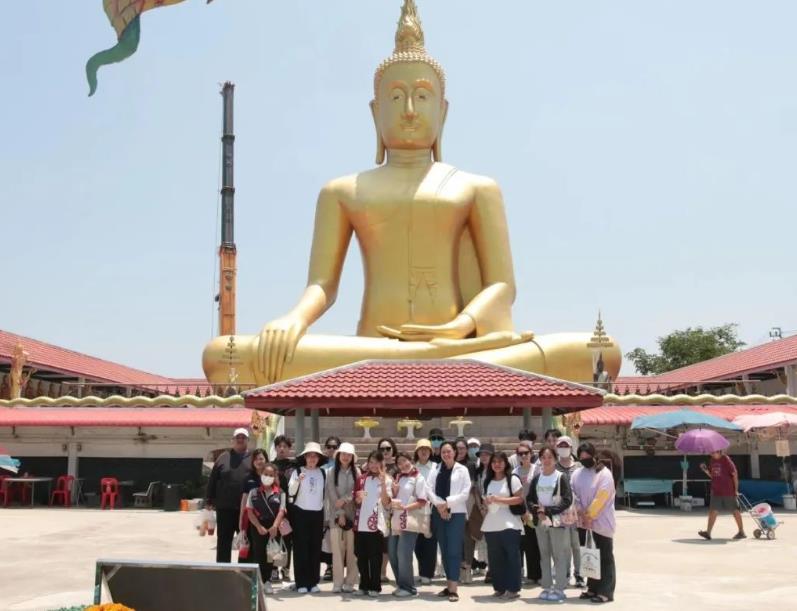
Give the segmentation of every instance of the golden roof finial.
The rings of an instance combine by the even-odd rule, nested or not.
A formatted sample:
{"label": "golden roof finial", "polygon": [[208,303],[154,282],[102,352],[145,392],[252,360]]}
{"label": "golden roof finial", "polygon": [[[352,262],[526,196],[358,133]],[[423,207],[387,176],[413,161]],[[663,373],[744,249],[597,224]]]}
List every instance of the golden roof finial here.
{"label": "golden roof finial", "polygon": [[599,309],[596,325],[589,343],[588,342],[588,347],[593,348],[601,348],[613,346],[613,343],[606,333],[602,319],[601,311]]}
{"label": "golden roof finial", "polygon": [[390,66],[397,63],[422,62],[430,66],[436,73],[441,83],[442,93],[441,99],[444,99],[445,87],[445,74],[441,65],[426,52],[425,45],[425,38],[415,0],[404,0],[395,37],[395,47],[392,55],[381,63],[375,74],[374,80],[375,100],[378,96],[378,88],[384,71]]}

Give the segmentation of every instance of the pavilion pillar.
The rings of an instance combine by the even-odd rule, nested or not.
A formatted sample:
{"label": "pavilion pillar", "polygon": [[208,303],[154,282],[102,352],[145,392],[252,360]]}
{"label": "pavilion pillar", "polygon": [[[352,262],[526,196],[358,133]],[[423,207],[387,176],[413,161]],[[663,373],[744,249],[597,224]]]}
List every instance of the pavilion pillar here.
{"label": "pavilion pillar", "polygon": [[305,444],[304,426],[305,420],[305,408],[297,408],[294,413],[295,437],[295,451],[297,454],[303,451]]}
{"label": "pavilion pillar", "polygon": [[553,428],[553,415],[552,408],[547,407],[542,409],[542,428],[543,432],[549,429]]}
{"label": "pavilion pillar", "polygon": [[311,440],[320,443],[319,416],[319,409],[311,409],[310,430],[310,436]]}
{"label": "pavilion pillar", "polygon": [[528,430],[532,429],[532,408],[523,408],[523,429]]}
{"label": "pavilion pillar", "polygon": [[797,396],[797,366],[793,365],[787,365],[784,367],[786,378],[786,394],[793,396]]}
{"label": "pavilion pillar", "polygon": [[757,440],[753,439],[750,443],[750,470],[752,479],[760,479],[760,455]]}

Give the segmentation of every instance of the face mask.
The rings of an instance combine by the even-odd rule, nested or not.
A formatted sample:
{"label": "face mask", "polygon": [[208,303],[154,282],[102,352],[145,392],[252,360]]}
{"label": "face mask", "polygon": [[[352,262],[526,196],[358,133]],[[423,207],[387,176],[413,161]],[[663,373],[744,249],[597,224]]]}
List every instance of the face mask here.
{"label": "face mask", "polygon": [[478,448],[469,448],[468,451],[468,456],[472,459],[476,459],[478,451]]}
{"label": "face mask", "polygon": [[443,442],[442,440],[432,440],[431,443],[433,449],[439,449],[441,446]]}
{"label": "face mask", "polygon": [[261,481],[264,486],[268,487],[272,486],[274,481],[274,477],[273,476],[261,475]]}
{"label": "face mask", "polygon": [[593,458],[585,458],[580,461],[583,467],[584,467],[589,469],[594,467],[595,465],[595,459]]}
{"label": "face mask", "polygon": [[557,453],[560,458],[567,458],[571,455],[571,451],[570,448],[557,448]]}

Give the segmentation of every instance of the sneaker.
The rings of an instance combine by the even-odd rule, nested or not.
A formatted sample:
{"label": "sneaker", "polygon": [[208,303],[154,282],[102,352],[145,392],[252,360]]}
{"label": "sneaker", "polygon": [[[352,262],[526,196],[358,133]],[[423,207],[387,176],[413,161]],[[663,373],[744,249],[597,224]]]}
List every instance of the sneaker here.
{"label": "sneaker", "polygon": [[576,576],[575,582],[575,586],[578,588],[582,588],[582,590],[585,586],[585,582],[582,576]]}
{"label": "sneaker", "polygon": [[563,591],[555,590],[550,593],[549,592],[548,601],[559,603],[564,603],[567,597]]}
{"label": "sneaker", "polygon": [[344,584],[341,588],[343,593],[350,593],[354,592],[354,587],[346,584]]}
{"label": "sneaker", "polygon": [[393,595],[399,598],[402,598],[411,597],[415,595],[415,593],[402,589],[397,589],[397,590],[393,592]]}
{"label": "sneaker", "polygon": [[367,591],[358,589],[353,592],[353,596],[361,597],[367,595]]}
{"label": "sneaker", "polygon": [[343,591],[341,586],[333,586],[332,591],[332,593],[340,593]]}
{"label": "sneaker", "polygon": [[512,600],[520,598],[520,593],[518,592],[512,592],[508,591],[504,593],[503,598],[507,600]]}
{"label": "sneaker", "polygon": [[503,598],[506,593],[507,592],[495,591],[494,591],[492,595],[493,597],[498,598]]}
{"label": "sneaker", "polygon": [[552,591],[545,589],[538,595],[538,599],[540,600],[547,601],[551,599],[549,597],[552,593]]}
{"label": "sneaker", "polygon": [[380,596],[380,592],[376,591],[368,591],[368,596],[372,598],[377,598]]}
{"label": "sneaker", "polygon": [[703,538],[707,540],[711,540],[712,538],[709,532],[702,530],[698,531],[698,535]]}
{"label": "sneaker", "polygon": [[273,594],[274,590],[272,585],[269,581],[264,584],[264,590],[265,594]]}
{"label": "sneaker", "polygon": [[302,587],[295,590],[300,594],[306,594],[309,592],[308,588],[304,587]]}
{"label": "sneaker", "polygon": [[317,586],[313,586],[310,590],[309,589],[310,593],[318,593],[320,592],[320,588]]}
{"label": "sneaker", "polygon": [[432,581],[431,578],[425,577],[420,577],[420,584],[425,585],[431,585]]}
{"label": "sneaker", "polygon": [[297,589],[297,587],[295,583],[291,583],[288,588],[291,591],[296,591]]}
{"label": "sneaker", "polygon": [[741,531],[734,535],[732,539],[735,540],[741,540],[747,538],[745,533],[742,531]]}

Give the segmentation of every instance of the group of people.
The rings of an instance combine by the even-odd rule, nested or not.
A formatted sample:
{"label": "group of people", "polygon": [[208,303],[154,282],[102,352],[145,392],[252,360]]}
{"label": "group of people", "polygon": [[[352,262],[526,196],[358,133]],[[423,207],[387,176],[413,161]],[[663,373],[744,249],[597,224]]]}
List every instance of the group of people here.
{"label": "group of people", "polygon": [[[536,434],[521,430],[517,447],[510,455],[474,438],[446,441],[441,429],[432,429],[427,438],[418,440],[413,453],[399,452],[393,439],[383,437],[366,457],[358,457],[354,445],[330,436],[323,445],[310,441],[297,456],[292,457],[292,440],[285,436],[276,437],[273,463],[263,450],[247,451],[248,431],[237,429],[231,449],[218,457],[209,480],[206,505],[217,513],[217,562],[229,562],[236,531],[246,533],[250,548],[246,562],[259,563],[267,594],[272,591],[271,580],[291,580],[287,566],[281,573],[274,565],[275,540],[293,561],[293,589],[300,593],[317,593],[321,579],[333,581],[333,592],[379,598],[389,564],[395,578],[394,597],[415,597],[418,585],[429,585],[440,570],[447,584],[437,595],[456,603],[459,584],[470,583],[483,568],[496,598],[519,599],[525,566],[525,582],[540,584],[542,601],[563,602],[570,583],[582,590],[580,597],[599,604],[614,600],[615,570],[613,551],[615,486],[611,468],[590,442],[574,447],[572,440],[554,428],[545,433],[543,446],[535,448]],[[580,549],[589,540],[600,552],[600,578],[583,580],[580,569]]]}

